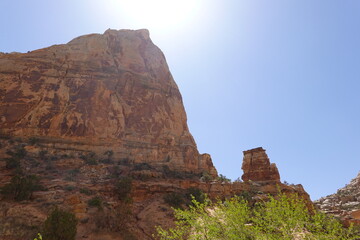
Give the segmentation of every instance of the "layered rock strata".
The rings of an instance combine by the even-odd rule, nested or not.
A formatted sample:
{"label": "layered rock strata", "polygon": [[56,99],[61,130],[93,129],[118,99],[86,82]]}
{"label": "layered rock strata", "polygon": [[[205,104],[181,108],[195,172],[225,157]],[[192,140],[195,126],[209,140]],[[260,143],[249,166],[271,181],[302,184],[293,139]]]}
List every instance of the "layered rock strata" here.
{"label": "layered rock strata", "polygon": [[242,170],[245,172],[242,176],[243,181],[271,181],[280,182],[280,176],[277,168],[275,163],[271,163],[267,155],[265,150],[261,147],[255,148],[250,150],[244,151],[244,156],[242,166]]}
{"label": "layered rock strata", "polygon": [[194,140],[189,131],[187,124],[187,119],[180,92],[170,73],[164,56],[160,49],[152,43],[147,30],[108,30],[103,34],[92,34],[76,38],[66,44],[57,45],[23,54],[0,54],[0,124],[1,134],[24,137],[36,137],[45,142],[52,143],[55,148],[73,148],[100,152],[110,148],[114,149],[115,156],[129,159],[135,163],[144,162],[154,165],[166,165],[175,170],[199,173],[206,171],[215,177],[217,174],[209,155],[200,155]]}
{"label": "layered rock strata", "polygon": [[334,215],[343,220],[346,225],[353,223],[360,225],[360,171],[359,174],[353,179],[344,188],[338,189],[337,193],[333,194],[323,197],[318,200],[314,202],[321,210],[329,214]]}

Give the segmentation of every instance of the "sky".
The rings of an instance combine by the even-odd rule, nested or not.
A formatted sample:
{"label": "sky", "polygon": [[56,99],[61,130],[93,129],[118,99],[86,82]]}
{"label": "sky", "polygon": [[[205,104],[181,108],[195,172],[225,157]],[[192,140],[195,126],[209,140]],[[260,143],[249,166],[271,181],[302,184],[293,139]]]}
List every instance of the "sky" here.
{"label": "sky", "polygon": [[107,29],[136,29],[147,28],[153,41],[164,53],[173,76],[181,91],[188,118],[188,125],[201,153],[210,153],[218,172],[234,180],[243,174],[241,168],[243,151],[260,146],[267,150],[270,161],[277,164],[282,180],[289,183],[302,184],[313,200],[334,193],[355,177],[360,170],[360,115],[360,1],[356,0],[148,0],[67,0],[60,1],[45,0],[0,0],[0,52],[25,52],[53,45],[66,43],[77,36],[93,33],[102,33]]}

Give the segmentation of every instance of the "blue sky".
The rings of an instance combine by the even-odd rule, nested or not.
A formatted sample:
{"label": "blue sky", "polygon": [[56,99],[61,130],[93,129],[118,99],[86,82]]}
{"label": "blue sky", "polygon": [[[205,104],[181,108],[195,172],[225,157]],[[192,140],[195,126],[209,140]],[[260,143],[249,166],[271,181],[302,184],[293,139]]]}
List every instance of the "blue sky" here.
{"label": "blue sky", "polygon": [[233,179],[241,176],[242,151],[261,146],[266,149],[271,161],[278,165],[282,179],[290,183],[302,183],[313,199],[333,193],[356,176],[360,169],[360,112],[360,1],[354,0],[297,0],[232,0],[214,0],[172,1],[178,11],[161,2],[153,7],[130,6],[129,0],[80,0],[76,1],[26,0],[1,0],[0,5],[0,51],[5,52],[19,51],[24,52],[57,44],[65,43],[78,36],[91,33],[102,33],[107,29],[131,29],[148,28],[154,43],[161,48],[167,59],[171,71],[181,91],[188,117],[188,124],[201,152],[211,154],[215,165],[219,172]]}

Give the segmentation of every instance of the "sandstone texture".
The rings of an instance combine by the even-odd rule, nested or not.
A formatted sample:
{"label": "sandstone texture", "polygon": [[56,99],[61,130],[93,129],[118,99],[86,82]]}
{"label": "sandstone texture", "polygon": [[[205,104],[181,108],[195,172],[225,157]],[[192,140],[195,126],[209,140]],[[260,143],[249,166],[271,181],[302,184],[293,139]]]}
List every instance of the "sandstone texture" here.
{"label": "sandstone texture", "polygon": [[195,142],[188,129],[186,115],[179,90],[170,73],[163,53],[151,41],[147,30],[108,30],[103,34],[92,34],[76,38],[68,43],[25,53],[0,54],[0,188],[9,185],[14,177],[37,177],[42,188],[36,188],[29,198],[17,201],[12,193],[0,193],[0,240],[33,239],[54,207],[73,212],[78,220],[76,239],[103,240],[153,239],[156,226],[172,226],[173,214],[171,201],[180,199],[184,208],[191,200],[190,193],[206,194],[214,200],[239,195],[252,202],[266,199],[269,194],[275,195],[279,192],[296,193],[310,203],[309,197],[301,185],[282,185],[276,165],[271,164],[263,148],[244,151],[243,166],[243,182],[230,182],[218,176],[209,154],[199,154]]}
{"label": "sandstone texture", "polygon": [[356,178],[351,180],[351,182],[344,187],[340,189],[338,189],[337,193],[324,197],[323,197],[313,203],[317,206],[323,211],[327,213],[338,217],[343,220],[346,225],[353,223],[360,225],[360,171]]}
{"label": "sandstone texture", "polygon": [[90,149],[96,152],[103,151],[107,148],[113,149],[114,154],[135,162],[146,162],[153,165],[166,165],[179,171],[207,172],[216,177],[217,174],[209,155],[200,155],[193,138],[188,129],[186,115],[179,90],[170,73],[164,56],[160,49],[152,43],[147,30],[109,30],[102,34],[92,34],[76,38],[66,44],[53,46],[23,54],[0,54],[0,128],[2,134],[25,137],[37,137],[62,148],[69,147],[80,149]]}
{"label": "sandstone texture", "polygon": [[244,151],[244,156],[242,166],[242,170],[245,172],[242,176],[243,181],[271,181],[280,182],[280,176],[277,168],[275,163],[271,163],[267,155],[265,150],[261,147],[255,148],[250,150]]}

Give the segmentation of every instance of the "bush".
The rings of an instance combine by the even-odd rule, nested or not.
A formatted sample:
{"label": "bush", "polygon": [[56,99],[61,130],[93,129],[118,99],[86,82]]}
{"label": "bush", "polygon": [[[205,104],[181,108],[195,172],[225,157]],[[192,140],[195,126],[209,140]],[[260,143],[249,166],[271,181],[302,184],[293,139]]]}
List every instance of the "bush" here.
{"label": "bush", "polygon": [[354,240],[360,237],[352,228],[346,229],[335,219],[327,216],[323,213],[315,211],[311,214],[304,201],[296,195],[288,195],[280,193],[277,197],[269,197],[269,201],[259,203],[253,208],[250,207],[247,201],[238,197],[233,198],[224,202],[211,203],[209,199],[203,203],[193,200],[193,205],[187,210],[175,209],[176,227],[165,230],[157,226],[157,235],[158,239],[187,239],[191,240],[200,239],[226,239],[230,240],[241,239],[264,239],[275,240],[280,239],[284,240],[303,239],[316,240],[321,239]]}
{"label": "bush", "polygon": [[44,224],[43,231],[43,235],[44,239],[49,240],[74,240],[76,236],[77,228],[77,222],[76,218],[74,214],[57,208],[55,208],[51,213],[46,220]]}
{"label": "bush", "polygon": [[120,179],[119,179],[116,184],[116,191],[119,199],[124,201],[130,201],[129,195],[132,189],[132,179],[127,177],[125,177]]}
{"label": "bush", "polygon": [[16,158],[7,158],[5,159],[6,165],[5,167],[8,169],[11,169],[20,168],[21,164],[20,166],[20,160]]}
{"label": "bush", "polygon": [[83,194],[88,195],[88,196],[93,194],[93,191],[87,188],[82,188],[78,191]]}
{"label": "bush", "polygon": [[225,176],[221,174],[215,179],[218,181],[222,183],[231,183],[231,179],[230,179]]}
{"label": "bush", "polygon": [[96,154],[94,152],[90,152],[86,155],[81,155],[80,158],[84,160],[86,164],[91,165],[97,165],[98,163],[96,159]]}
{"label": "bush", "polygon": [[94,197],[89,200],[88,201],[88,206],[91,207],[96,207],[101,208],[102,206],[102,199],[100,197],[96,196],[97,197]]}
{"label": "bush", "polygon": [[173,192],[165,195],[164,198],[165,203],[166,203],[171,206],[175,208],[181,208],[182,204],[184,204],[184,200],[183,195],[175,192]]}
{"label": "bush", "polygon": [[37,176],[33,175],[25,176],[21,176],[17,175],[12,178],[10,183],[5,185],[2,189],[1,192],[5,197],[10,198],[16,201],[19,201],[32,199],[32,195],[34,191],[44,190],[42,186],[39,184],[39,180]]}
{"label": "bush", "polygon": [[192,187],[188,189],[187,190],[185,195],[188,203],[191,204],[193,199],[195,199],[197,202],[204,203],[206,196],[203,191],[197,188]]}

